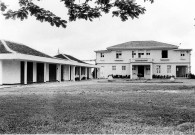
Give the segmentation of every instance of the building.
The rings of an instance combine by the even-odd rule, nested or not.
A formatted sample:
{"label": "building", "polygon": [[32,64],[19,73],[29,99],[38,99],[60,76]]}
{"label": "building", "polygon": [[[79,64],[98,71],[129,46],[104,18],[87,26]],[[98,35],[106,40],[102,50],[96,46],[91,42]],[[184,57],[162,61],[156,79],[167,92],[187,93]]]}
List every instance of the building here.
{"label": "building", "polygon": [[[44,82],[60,81],[73,80],[71,81],[79,80],[83,80],[92,79],[91,70],[96,69],[94,71],[98,71],[98,66],[85,63],[69,55],[61,54],[57,55],[56,57],[52,57],[48,55],[31,48],[25,45],[8,41],[0,40],[0,85],[5,84],[26,84]],[[95,74],[95,78],[99,77],[98,76],[97,72]]]}
{"label": "building", "polygon": [[189,72],[190,74],[191,68],[191,49],[179,49],[179,47],[178,46],[160,42],[152,41],[132,41],[130,42],[124,43],[108,47],[106,50],[101,50],[95,51],[96,53],[96,64],[101,67],[100,68],[100,77],[103,78],[107,78],[109,74],[110,75],[130,76],[130,79],[136,79],[139,77],[137,76],[147,79],[151,79],[155,76],[169,76],[182,77],[186,77]]}

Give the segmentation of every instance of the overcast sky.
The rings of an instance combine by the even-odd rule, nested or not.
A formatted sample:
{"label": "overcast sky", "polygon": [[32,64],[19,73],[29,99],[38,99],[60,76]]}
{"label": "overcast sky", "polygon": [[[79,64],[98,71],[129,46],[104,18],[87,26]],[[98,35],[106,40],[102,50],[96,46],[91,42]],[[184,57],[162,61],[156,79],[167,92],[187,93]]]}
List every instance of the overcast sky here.
{"label": "overcast sky", "polygon": [[[195,19],[195,0],[156,0],[152,5],[148,2],[143,4],[147,10],[145,14],[140,16],[139,19],[130,20],[123,22],[118,18],[112,18],[111,15],[105,15],[102,17],[91,22],[80,20],[73,22],[68,23],[67,29],[53,27],[49,25],[51,24],[38,22],[32,17],[27,20],[22,21],[16,20],[6,20],[0,15],[0,39],[4,39],[21,43],[25,44],[33,48],[48,54],[53,55],[57,54],[58,47],[60,52],[72,55],[78,58],[83,60],[88,59],[95,59],[95,55],[94,50],[100,50],[105,49],[109,46],[115,45],[121,43],[130,41],[145,40],[152,40],[178,45],[181,43],[180,48],[188,48],[193,49],[192,56],[192,72],[195,73]],[[62,3],[55,0],[43,0],[40,6],[41,6],[53,11],[56,14],[67,19],[67,12]],[[17,7],[17,0],[4,0],[10,4],[10,7]]]}

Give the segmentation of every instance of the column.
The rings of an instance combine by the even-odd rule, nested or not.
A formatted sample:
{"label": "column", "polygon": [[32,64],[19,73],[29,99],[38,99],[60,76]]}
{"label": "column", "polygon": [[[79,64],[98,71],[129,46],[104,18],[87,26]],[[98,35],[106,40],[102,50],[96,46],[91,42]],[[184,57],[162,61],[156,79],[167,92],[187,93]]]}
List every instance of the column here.
{"label": "column", "polygon": [[89,71],[89,79],[92,79],[91,69],[90,67],[88,73]]}
{"label": "column", "polygon": [[71,81],[75,81],[75,66],[71,66]]}
{"label": "column", "polygon": [[132,66],[132,64],[130,64],[130,79],[133,79]]}
{"label": "column", "polygon": [[81,77],[81,67],[79,67],[79,80],[83,79]]}
{"label": "column", "polygon": [[27,84],[27,61],[25,61],[24,64],[24,84]]}
{"label": "column", "polygon": [[37,66],[36,62],[33,62],[33,82],[37,82]]}
{"label": "column", "polygon": [[57,78],[56,76],[57,80],[57,81],[61,82],[61,64],[57,64],[57,70],[56,68],[57,72]]}
{"label": "column", "polygon": [[150,67],[150,79],[153,79],[153,76],[152,78],[153,74],[153,66],[151,62]]}
{"label": "column", "polygon": [[47,78],[47,65],[48,64],[44,63],[44,82],[46,82]]}
{"label": "column", "polygon": [[0,60],[0,85],[4,84],[3,83],[3,62],[4,61]]}
{"label": "column", "polygon": [[68,80],[71,80],[70,75],[71,75],[71,71],[70,73],[71,69],[71,67],[72,66],[68,65]]}
{"label": "column", "polygon": [[85,67],[85,80],[87,80],[87,67]]}
{"label": "column", "polygon": [[97,68],[97,77],[99,80],[100,76],[100,68]]}

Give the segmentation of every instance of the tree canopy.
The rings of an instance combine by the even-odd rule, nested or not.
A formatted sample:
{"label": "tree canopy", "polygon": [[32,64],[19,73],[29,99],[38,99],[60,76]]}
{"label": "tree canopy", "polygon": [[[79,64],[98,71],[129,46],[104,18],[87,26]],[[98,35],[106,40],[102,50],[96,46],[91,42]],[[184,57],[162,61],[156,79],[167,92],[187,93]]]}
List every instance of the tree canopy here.
{"label": "tree canopy", "polygon": [[[69,22],[74,21],[78,19],[82,19],[92,21],[93,19],[101,17],[104,12],[106,14],[111,12],[112,16],[121,18],[122,21],[126,21],[130,18],[135,19],[133,18],[138,18],[140,14],[144,14],[146,10],[145,7],[141,6],[136,3],[136,0],[60,0],[64,6],[64,7],[68,9],[68,13],[67,13]],[[42,8],[36,4],[35,3],[34,1],[42,1],[40,0],[18,0],[19,8],[20,9],[15,10],[9,9],[9,8],[6,4],[5,0],[0,0],[0,9],[6,19],[19,19],[23,20],[28,18],[29,16],[33,16],[38,20],[42,22],[47,22],[51,24],[53,26],[66,28],[67,24],[67,20],[63,19],[55,14],[49,10]],[[154,0],[144,0],[145,3],[147,1],[153,3]]]}

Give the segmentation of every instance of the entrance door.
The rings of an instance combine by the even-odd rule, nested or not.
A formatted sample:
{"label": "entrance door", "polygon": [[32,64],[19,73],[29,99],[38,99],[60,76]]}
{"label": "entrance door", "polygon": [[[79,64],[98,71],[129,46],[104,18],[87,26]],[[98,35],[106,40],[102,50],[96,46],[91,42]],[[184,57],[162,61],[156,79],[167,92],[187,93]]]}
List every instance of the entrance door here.
{"label": "entrance door", "polygon": [[37,63],[37,82],[44,82],[44,63]]}
{"label": "entrance door", "polygon": [[144,77],[144,66],[138,66],[138,74],[141,76],[139,77]]}
{"label": "entrance door", "polygon": [[65,66],[61,65],[61,81],[64,81],[65,77],[64,79],[64,67]]}
{"label": "entrance door", "polygon": [[186,72],[187,74],[186,70],[187,66],[176,66],[176,77],[186,77]]}
{"label": "entrance door", "polygon": [[56,77],[57,73],[56,75],[56,71],[57,69],[56,64],[49,64],[49,81],[52,82],[57,80]]}
{"label": "entrance door", "polygon": [[27,81],[28,85],[29,83],[33,83],[33,62],[27,62]]}

